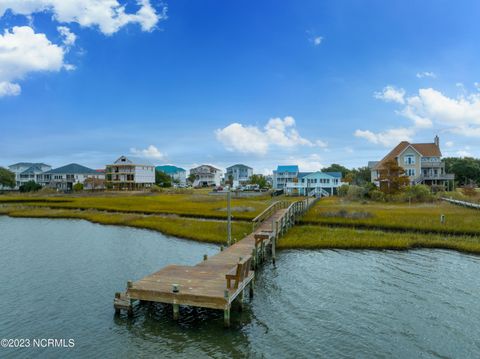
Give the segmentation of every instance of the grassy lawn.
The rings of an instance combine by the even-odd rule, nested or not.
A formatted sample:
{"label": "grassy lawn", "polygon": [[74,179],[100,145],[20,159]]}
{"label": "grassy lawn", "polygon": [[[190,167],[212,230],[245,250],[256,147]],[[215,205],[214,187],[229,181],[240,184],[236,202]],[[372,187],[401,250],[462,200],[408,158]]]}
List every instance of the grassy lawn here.
{"label": "grassy lawn", "polygon": [[[115,213],[99,212],[95,210],[69,210],[42,208],[34,208],[15,206],[6,206],[0,207],[0,214],[8,215],[14,217],[47,218],[83,219],[96,223],[108,225],[118,225],[155,230],[165,234],[204,242],[219,243],[225,243],[227,236],[227,226],[225,221],[215,220],[200,220],[185,218],[174,216],[145,215],[128,213]],[[250,232],[252,228],[250,223],[246,222],[237,222],[232,224],[232,238],[237,239],[243,238],[245,234]]]}
{"label": "grassy lawn", "polygon": [[480,238],[472,236],[453,236],[433,234],[403,233],[397,233],[368,230],[358,230],[351,228],[333,228],[311,225],[293,227],[284,237],[279,240],[278,248],[298,248],[321,249],[389,249],[402,250],[416,248],[437,248],[458,250],[464,252],[480,254]]}
{"label": "grassy lawn", "polygon": [[[90,209],[114,212],[152,214],[173,214],[183,216],[220,219],[225,219],[227,215],[226,206],[226,195],[209,195],[203,190],[185,194],[148,194],[135,195],[119,193],[88,196],[0,196],[0,203],[20,203],[25,206],[46,207],[56,209]],[[274,201],[280,198],[273,199],[268,195],[249,198],[235,198],[232,194],[232,214],[236,220],[251,220]]]}
{"label": "grassy lawn", "polygon": [[[385,203],[367,202],[369,203],[351,202],[333,197],[320,200],[301,220],[301,224],[317,224],[354,227],[368,229],[393,229],[397,230],[460,234],[480,234],[480,211],[457,206],[443,202],[413,204]],[[439,217],[445,214],[446,222],[442,224]]]}

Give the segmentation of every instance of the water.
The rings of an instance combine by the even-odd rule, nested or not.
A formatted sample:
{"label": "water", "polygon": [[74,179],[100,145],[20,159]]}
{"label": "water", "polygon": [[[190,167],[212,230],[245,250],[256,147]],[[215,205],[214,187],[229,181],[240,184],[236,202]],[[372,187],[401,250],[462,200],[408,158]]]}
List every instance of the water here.
{"label": "water", "polygon": [[194,264],[202,259],[203,254],[211,255],[219,250],[216,246],[196,243],[168,237],[150,231],[92,224],[84,221],[33,219],[15,219],[0,216],[0,338],[74,338],[74,349],[60,348],[0,349],[0,357],[30,358],[37,357],[133,358],[137,357],[234,358],[322,358],[480,358],[480,257],[439,250],[421,250],[405,252],[343,251],[283,251],[278,253],[277,268],[267,265],[258,275],[255,297],[243,313],[232,313],[232,329],[223,330],[223,312],[182,308],[180,323],[171,320],[171,307],[159,305],[143,306],[136,310],[134,318],[114,317],[112,303],[114,292],[123,289],[127,279],[137,279],[168,264]]}

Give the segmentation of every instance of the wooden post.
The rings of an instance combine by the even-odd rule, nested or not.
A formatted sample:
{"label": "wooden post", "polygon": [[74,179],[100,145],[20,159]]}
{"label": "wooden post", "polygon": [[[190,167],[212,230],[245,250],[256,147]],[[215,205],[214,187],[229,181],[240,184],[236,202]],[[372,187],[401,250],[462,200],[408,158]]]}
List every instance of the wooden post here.
{"label": "wooden post", "polygon": [[274,267],[276,263],[276,239],[274,236],[272,239],[272,260]]}
{"label": "wooden post", "polygon": [[228,188],[227,197],[227,241],[229,247],[231,244],[231,194],[230,187]]}
{"label": "wooden post", "polygon": [[225,328],[229,328],[230,326],[230,306],[227,306],[224,310],[224,326]]}
{"label": "wooden post", "polygon": [[206,261],[207,261],[208,257],[208,255],[206,254],[203,255],[203,260]]}
{"label": "wooden post", "polygon": [[250,299],[252,299],[254,295],[254,290],[253,286],[254,284],[254,280],[252,280],[249,285],[249,295]]}
{"label": "wooden post", "polygon": [[252,265],[253,269],[256,269],[257,267],[257,252],[256,248],[253,248],[252,251]]}
{"label": "wooden post", "polygon": [[133,284],[134,283],[130,280],[128,281],[127,282],[127,289],[128,289],[132,288]]}
{"label": "wooden post", "polygon": [[173,303],[173,318],[174,320],[178,320],[179,318],[179,304],[175,303]]}

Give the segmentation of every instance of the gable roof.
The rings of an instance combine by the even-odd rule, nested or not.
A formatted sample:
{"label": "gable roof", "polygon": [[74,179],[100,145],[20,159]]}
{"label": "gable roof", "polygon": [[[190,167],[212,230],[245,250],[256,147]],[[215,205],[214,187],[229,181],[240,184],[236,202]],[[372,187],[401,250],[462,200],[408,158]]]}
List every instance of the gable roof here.
{"label": "gable roof", "polygon": [[277,166],[277,172],[299,172],[299,168],[298,165],[286,165],[280,166],[281,165]]}
{"label": "gable roof", "polygon": [[227,170],[232,168],[235,167],[243,167],[248,169],[252,169],[252,168],[243,164],[237,164],[233,165],[229,167],[227,167]]}
{"label": "gable roof", "polygon": [[186,172],[186,170],[182,168],[176,166],[170,165],[164,165],[160,166],[156,166],[156,170],[163,172],[167,174],[175,174],[179,172]]}
{"label": "gable roof", "polygon": [[423,156],[428,157],[441,157],[442,155],[440,149],[438,145],[434,143],[423,143],[413,144],[406,141],[402,141],[380,161],[374,166],[374,169],[380,169],[384,163],[391,160],[395,160],[400,154],[410,146],[419,153]]}
{"label": "gable roof", "polygon": [[96,174],[98,175],[100,173],[95,170],[78,164],[73,163],[65,166],[64,166],[45,172],[47,174]]}
{"label": "gable roof", "polygon": [[127,157],[123,155],[122,154],[114,163],[114,165],[132,165],[149,166],[153,166],[151,162],[143,158],[135,157]]}
{"label": "gable roof", "polygon": [[35,164],[24,170],[26,171],[21,172],[21,174],[32,174],[39,173],[37,172],[43,173],[43,171],[41,167],[41,164]]}
{"label": "gable roof", "polygon": [[41,166],[39,167],[44,166],[51,167],[51,166],[44,163],[34,163],[24,162],[20,162],[7,166],[9,167],[20,166],[24,167]]}

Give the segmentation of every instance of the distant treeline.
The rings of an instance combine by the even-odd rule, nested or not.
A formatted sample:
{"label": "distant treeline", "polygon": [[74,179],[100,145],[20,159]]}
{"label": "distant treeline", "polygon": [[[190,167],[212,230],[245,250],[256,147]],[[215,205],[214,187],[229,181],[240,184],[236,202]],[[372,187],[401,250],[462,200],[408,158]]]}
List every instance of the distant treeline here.
{"label": "distant treeline", "polygon": [[468,157],[461,158],[453,157],[448,157],[443,159],[443,161],[445,164],[445,169],[447,173],[451,173],[455,174],[455,179],[456,183],[460,186],[467,185],[473,183],[480,186],[480,159]]}

